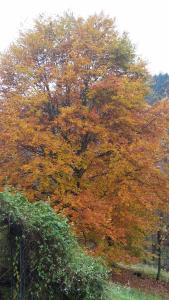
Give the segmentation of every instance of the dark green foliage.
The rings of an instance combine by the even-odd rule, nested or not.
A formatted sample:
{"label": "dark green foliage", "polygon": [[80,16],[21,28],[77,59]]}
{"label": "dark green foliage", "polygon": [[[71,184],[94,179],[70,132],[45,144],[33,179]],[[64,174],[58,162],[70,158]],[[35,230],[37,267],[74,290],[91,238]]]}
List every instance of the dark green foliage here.
{"label": "dark green foliage", "polygon": [[108,277],[106,268],[98,261],[84,254],[70,230],[66,220],[55,214],[48,204],[42,202],[38,202],[33,204],[29,203],[22,195],[17,193],[13,194],[8,191],[0,194],[0,204],[1,218],[3,222],[9,222],[11,235],[15,246],[15,251],[14,272],[16,287],[16,300],[18,296],[17,288],[19,288],[21,278],[20,269],[18,262],[21,250],[20,245],[24,245],[24,266],[21,266],[24,270],[26,282],[26,289],[27,299],[58,299],[84,299],[88,300],[93,299],[108,299],[108,295],[106,295],[108,288],[106,281]]}
{"label": "dark green foliage", "polygon": [[169,97],[169,74],[165,74],[159,73],[161,74],[155,75],[152,77],[151,86],[151,91],[148,97],[147,98],[148,103],[153,104],[160,100],[164,98]]}

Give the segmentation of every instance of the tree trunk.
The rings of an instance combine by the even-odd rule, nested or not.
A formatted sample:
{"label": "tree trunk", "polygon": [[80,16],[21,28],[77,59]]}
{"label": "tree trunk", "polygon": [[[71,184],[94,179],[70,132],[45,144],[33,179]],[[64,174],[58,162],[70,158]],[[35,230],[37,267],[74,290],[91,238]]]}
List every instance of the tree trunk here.
{"label": "tree trunk", "polygon": [[157,252],[158,262],[156,280],[159,280],[160,278],[161,268],[162,248],[162,241],[161,232],[160,229],[157,233]]}

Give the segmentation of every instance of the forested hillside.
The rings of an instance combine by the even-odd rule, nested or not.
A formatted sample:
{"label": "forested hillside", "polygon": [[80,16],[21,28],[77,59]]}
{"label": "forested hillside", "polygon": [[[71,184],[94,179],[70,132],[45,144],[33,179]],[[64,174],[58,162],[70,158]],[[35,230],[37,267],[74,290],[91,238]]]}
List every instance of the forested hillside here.
{"label": "forested hillside", "polygon": [[[118,33],[114,20],[103,15],[93,15],[87,19],[75,18],[71,13],[54,19],[42,17],[36,20],[33,27],[29,30],[21,33],[19,38],[0,57],[0,126],[1,130],[0,151],[0,187],[2,192],[7,186],[11,191],[22,193],[32,204],[42,200],[50,205],[53,213],[66,217],[73,231],[84,250],[91,255],[100,256],[110,265],[121,262],[125,263],[137,262],[151,252],[151,236],[160,236],[153,254],[161,265],[162,233],[168,234],[168,224],[164,224],[169,212],[168,199],[169,195],[168,174],[164,170],[163,161],[168,159],[168,134],[167,136],[169,105],[167,83],[168,75],[160,75],[166,86],[153,95],[149,102],[156,102],[156,94],[165,99],[152,106],[145,101],[149,91],[148,81],[149,75],[144,62],[137,56],[135,49],[127,35]],[[95,299],[80,294],[76,299]]]}
{"label": "forested hillside", "polygon": [[169,97],[169,76],[166,72],[165,74],[160,73],[160,74],[152,76],[150,80],[150,92],[148,96],[147,97],[147,101],[151,104],[153,104],[162,99],[165,98]]}

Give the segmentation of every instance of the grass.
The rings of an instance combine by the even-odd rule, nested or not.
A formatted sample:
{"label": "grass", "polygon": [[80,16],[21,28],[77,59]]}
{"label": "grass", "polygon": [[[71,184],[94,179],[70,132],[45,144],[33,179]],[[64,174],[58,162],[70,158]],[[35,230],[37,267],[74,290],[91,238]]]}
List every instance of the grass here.
{"label": "grass", "polygon": [[[128,265],[119,264],[118,266],[123,269],[129,270],[135,272],[140,272],[141,274],[146,276],[146,277],[155,279],[157,274],[157,268],[156,268],[153,266],[144,264]],[[165,271],[166,270],[161,270],[160,281],[166,282],[169,283],[169,272]]]}
{"label": "grass", "polygon": [[111,299],[114,300],[165,300],[169,299],[168,297],[164,297],[157,295],[148,294],[135,289],[133,289],[129,287],[125,287],[118,285],[114,285],[116,284],[112,285],[111,294]]}
{"label": "grass", "polygon": [[[165,300],[169,299],[169,298],[162,297],[155,295],[147,294],[143,293],[138,290],[129,288],[130,287],[125,287],[118,285],[113,284],[109,293],[108,298],[107,300]],[[1,300],[5,300],[10,299],[10,293],[9,289],[6,288],[2,289],[1,287],[0,292],[1,293],[2,291],[3,298],[0,298]]]}

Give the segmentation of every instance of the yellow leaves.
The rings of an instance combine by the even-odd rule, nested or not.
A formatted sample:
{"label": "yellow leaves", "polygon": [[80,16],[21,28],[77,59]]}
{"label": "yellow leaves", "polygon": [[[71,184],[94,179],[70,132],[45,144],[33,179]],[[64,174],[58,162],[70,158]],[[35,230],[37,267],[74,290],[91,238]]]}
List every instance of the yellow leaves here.
{"label": "yellow leaves", "polygon": [[86,108],[73,106],[66,108],[62,108],[60,116],[56,119],[57,125],[58,125],[62,128],[62,132],[66,132],[65,133],[71,141],[71,143],[75,142],[75,144],[77,140],[77,146],[79,146],[78,144],[79,136],[85,135],[92,136],[97,135],[101,135],[105,130],[100,126],[99,121],[98,115],[96,115],[92,112],[88,111],[88,109]]}
{"label": "yellow leaves", "polygon": [[78,233],[84,231],[87,237],[95,240],[96,246],[95,253],[103,253],[109,257],[114,253],[120,252],[127,256],[125,248],[130,250],[132,244],[135,248],[144,237],[144,231],[153,224],[155,211],[168,197],[167,181],[156,167],[163,149],[162,137],[166,138],[165,133],[166,119],[168,111],[168,102],[164,102],[152,108],[145,104],[144,99],[146,92],[145,78],[146,74],[144,67],[141,63],[135,64],[133,49],[126,36],[120,37],[114,27],[114,21],[101,15],[91,17],[86,20],[73,18],[69,16],[55,20],[43,20],[37,21],[34,29],[24,34],[20,38],[1,59],[0,72],[4,100],[0,104],[1,108],[0,121],[1,134],[0,151],[1,165],[0,186],[11,184],[21,189],[33,200],[39,199],[50,200],[56,211],[66,215]]}

